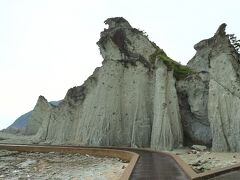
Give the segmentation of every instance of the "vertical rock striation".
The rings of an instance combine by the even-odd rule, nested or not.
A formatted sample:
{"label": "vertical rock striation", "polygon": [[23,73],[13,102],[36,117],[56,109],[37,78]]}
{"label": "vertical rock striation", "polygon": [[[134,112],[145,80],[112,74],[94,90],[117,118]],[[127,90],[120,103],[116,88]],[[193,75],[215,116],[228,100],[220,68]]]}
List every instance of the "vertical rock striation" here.
{"label": "vertical rock striation", "polygon": [[167,149],[172,149],[179,146],[179,145],[183,144],[183,140],[182,129],[178,127],[181,126],[181,120],[179,111],[179,107],[176,89],[175,86],[175,79],[173,76],[173,71],[168,71],[166,67],[161,63],[159,67],[156,71],[155,79],[154,110],[154,115],[153,119],[152,132],[151,147],[155,149],[162,149],[163,146]]}
{"label": "vertical rock striation", "polygon": [[213,139],[212,148],[215,151],[240,151],[240,128],[239,130],[240,124],[240,80],[239,76],[240,70],[240,60],[239,55],[235,49],[230,42],[228,35],[226,35],[225,30],[226,24],[221,25],[213,38],[214,39],[213,46],[210,58],[210,76],[209,89],[208,110],[209,122],[210,120]]}
{"label": "vertical rock striation", "polygon": [[[195,70],[196,74],[191,76],[182,82],[178,82],[178,89],[183,98],[183,92],[185,92],[187,101],[188,109],[186,106],[182,108],[182,112],[183,126],[187,135],[189,136],[192,141],[197,142],[199,141],[204,144],[210,144],[213,151],[240,151],[240,132],[239,128],[240,122],[240,110],[239,112],[240,104],[240,81],[239,77],[240,69],[240,61],[239,54],[231,43],[228,36],[225,31],[226,24],[222,24],[212,38],[201,41],[194,46],[197,52],[193,59],[189,61],[188,66]],[[191,77],[192,81],[189,80]]]}
{"label": "vertical rock striation", "polygon": [[[36,121],[42,124],[37,132],[35,127],[31,132],[26,131],[27,134],[31,134],[36,133],[35,138],[36,143],[66,144],[126,146],[141,147],[151,147],[155,149],[171,149],[175,147],[181,146],[183,142],[181,120],[178,105],[178,100],[175,87],[174,69],[171,69],[169,64],[164,63],[168,58],[165,53],[161,50],[152,42],[147,37],[144,33],[134,28],[123,18],[110,18],[104,22],[110,26],[102,32],[100,40],[97,43],[100,49],[101,54],[104,59],[102,67],[96,69],[92,76],[87,79],[82,86],[71,88],[67,93],[63,101],[57,106],[50,106],[46,103],[38,102],[35,108],[28,126],[33,126],[31,122]],[[152,58],[152,54],[161,51],[164,57]],[[44,103],[45,110],[42,109]],[[44,115],[40,116],[45,111]]]}
{"label": "vertical rock striation", "polygon": [[225,31],[226,24],[222,24],[212,38],[202,40],[194,46],[196,53],[187,66],[183,66],[170,59],[155,43],[151,42],[143,32],[133,28],[124,18],[108,18],[105,22],[109,27],[103,31],[97,44],[104,60],[101,67],[97,68],[91,76],[82,85],[69,89],[64,99],[58,103],[49,103],[41,95],[24,129],[24,135],[34,135],[33,142],[38,143],[87,145],[121,146],[144,147],[149,147],[156,150],[171,149],[187,144],[202,144],[211,147],[213,151],[240,151],[240,59],[240,55],[231,43]]}
{"label": "vertical rock striation", "polygon": [[44,120],[49,118],[51,110],[51,106],[48,102],[43,96],[39,96],[37,103],[27,123],[25,131],[22,133],[25,135],[33,135],[37,133],[40,127],[41,127]]}

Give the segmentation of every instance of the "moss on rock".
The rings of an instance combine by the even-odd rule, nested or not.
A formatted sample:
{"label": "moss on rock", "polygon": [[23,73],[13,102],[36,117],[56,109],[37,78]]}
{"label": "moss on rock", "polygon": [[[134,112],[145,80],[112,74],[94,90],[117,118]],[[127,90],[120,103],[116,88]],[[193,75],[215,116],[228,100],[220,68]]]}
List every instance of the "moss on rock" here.
{"label": "moss on rock", "polygon": [[167,66],[168,70],[172,70],[174,71],[174,75],[177,80],[182,79],[183,79],[189,75],[189,74],[193,73],[193,70],[190,68],[186,66],[182,65],[179,63],[173,60],[169,57],[167,55],[163,50],[158,47],[157,46],[157,50],[150,56],[150,62],[153,64],[155,64],[156,61],[161,61]]}

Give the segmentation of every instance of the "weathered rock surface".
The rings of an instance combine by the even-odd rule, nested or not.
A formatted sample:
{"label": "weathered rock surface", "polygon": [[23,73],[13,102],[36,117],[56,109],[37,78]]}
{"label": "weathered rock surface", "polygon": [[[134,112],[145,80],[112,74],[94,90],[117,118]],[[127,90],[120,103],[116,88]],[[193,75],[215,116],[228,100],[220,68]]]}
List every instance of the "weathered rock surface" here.
{"label": "weathered rock surface", "polygon": [[207,107],[208,101],[208,85],[209,81],[204,79],[206,77],[201,77],[201,73],[197,73],[192,75],[191,75],[184,80],[178,81],[176,86],[178,91],[179,104],[184,133],[185,135],[185,142],[190,144],[194,143],[207,145],[211,146],[212,139],[210,127],[210,124],[208,120],[208,105]]}
{"label": "weathered rock surface", "polygon": [[225,33],[225,25],[223,24],[219,29],[215,35],[214,40],[212,54],[210,60],[210,76],[209,89],[208,112],[209,119],[211,126],[213,140],[212,147],[213,151],[240,151],[240,128],[239,130],[240,124],[240,80],[239,76],[240,70],[240,58],[238,53],[233,47],[230,42],[228,37]]}
{"label": "weathered rock surface", "polygon": [[33,135],[37,133],[39,129],[42,125],[44,119],[48,119],[50,115],[50,105],[46,99],[42,96],[40,96],[37,102],[37,104],[34,109],[31,116],[30,117],[27,124],[26,129],[24,133],[26,135]]}
{"label": "weathered rock surface", "polygon": [[152,132],[151,147],[155,149],[161,149],[161,147],[165,147],[168,149],[172,149],[175,147],[179,146],[179,141],[182,145],[183,140],[182,137],[182,129],[179,128],[181,121],[178,102],[177,94],[175,86],[175,80],[173,77],[173,71],[168,71],[167,68],[158,68],[156,71],[156,77],[154,103],[154,115],[152,127]]}
{"label": "weathered rock surface", "polygon": [[[26,134],[36,134],[34,139],[35,143],[68,144],[101,145],[109,145],[146,147],[150,146],[155,149],[171,149],[182,145],[183,139],[182,128],[175,82],[174,70],[168,66],[157,56],[156,52],[161,52],[164,58],[168,58],[165,53],[161,50],[153,43],[140,31],[131,27],[129,23],[122,18],[111,18],[104,22],[110,26],[101,33],[101,37],[97,44],[104,59],[102,67],[96,69],[92,76],[89,77],[82,86],[71,88],[67,93],[63,101],[57,106],[52,106],[42,97],[40,97],[27,127]],[[154,58],[150,56],[155,53]]]}
{"label": "weathered rock surface", "polygon": [[[240,90],[239,67],[240,66],[239,62],[240,60],[238,52],[234,48],[225,32],[226,24],[222,24],[212,38],[201,41],[194,46],[197,51],[196,55],[193,58],[188,64],[191,68],[195,70],[196,74],[189,77],[183,81],[179,81],[177,86],[180,93],[180,105],[183,122],[184,131],[193,142],[199,142],[207,145],[211,144],[213,151],[240,151],[240,141],[239,143],[240,133],[239,129],[240,121],[239,119],[240,115],[239,107],[240,108],[239,94]],[[191,83],[189,79],[193,79]],[[183,103],[187,100],[188,103]]]}
{"label": "weathered rock surface", "polygon": [[[14,123],[7,128],[2,130],[1,132],[9,133],[13,134],[26,135],[35,135],[38,130],[42,124],[42,120],[41,122],[42,116],[41,118],[42,114],[40,113],[38,115],[38,110],[37,110],[39,107],[41,112],[42,109],[44,112],[46,104],[48,106],[58,106],[58,104],[62,101],[52,101],[47,103],[44,97],[42,96],[40,96],[37,103],[36,109],[32,110],[22,115],[14,121]],[[34,113],[32,117],[32,115],[33,111]]]}
{"label": "weathered rock surface", "polygon": [[194,46],[197,52],[189,62],[187,67],[179,64],[172,60],[154,43],[150,41],[144,33],[134,28],[123,18],[110,18],[104,22],[110,26],[101,33],[101,38],[97,43],[104,60],[101,67],[96,69],[92,75],[80,86],[69,89],[63,101],[55,105],[49,104],[45,98],[40,97],[26,127],[25,135],[34,135],[33,142],[38,143],[88,145],[108,145],[142,147],[150,147],[157,150],[162,149],[172,149],[180,146],[184,143],[188,145],[198,144],[210,147],[215,151],[240,151],[240,119],[240,81],[239,77],[240,71],[240,56],[225,33],[226,24],[222,24],[212,38],[201,41]]}
{"label": "weathered rock surface", "polygon": [[198,151],[203,151],[207,150],[207,147],[202,145],[193,145],[191,148]]}

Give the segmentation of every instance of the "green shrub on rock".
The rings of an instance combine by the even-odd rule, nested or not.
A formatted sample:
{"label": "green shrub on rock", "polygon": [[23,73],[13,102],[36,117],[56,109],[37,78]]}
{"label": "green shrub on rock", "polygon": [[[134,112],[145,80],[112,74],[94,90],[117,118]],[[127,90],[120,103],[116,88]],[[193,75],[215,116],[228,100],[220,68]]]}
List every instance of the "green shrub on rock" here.
{"label": "green shrub on rock", "polygon": [[193,73],[193,70],[186,66],[182,65],[179,63],[173,60],[169,57],[167,55],[163,50],[157,47],[157,49],[150,57],[150,62],[153,64],[155,64],[156,61],[161,61],[167,66],[168,70],[172,70],[174,71],[174,75],[176,79],[183,79],[189,75],[189,74]]}

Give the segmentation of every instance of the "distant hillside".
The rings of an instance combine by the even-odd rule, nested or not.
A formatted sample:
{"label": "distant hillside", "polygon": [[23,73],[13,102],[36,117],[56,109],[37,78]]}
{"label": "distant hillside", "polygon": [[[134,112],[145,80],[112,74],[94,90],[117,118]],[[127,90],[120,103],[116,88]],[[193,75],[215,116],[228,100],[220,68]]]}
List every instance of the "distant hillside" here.
{"label": "distant hillside", "polygon": [[[30,111],[26,113],[17,118],[12,125],[11,125],[7,128],[3,130],[4,132],[13,133],[13,134],[18,133],[25,131],[28,121],[31,116],[33,111]],[[53,101],[49,102],[51,105],[56,106],[61,102],[61,100],[59,101]]]}
{"label": "distant hillside", "polygon": [[16,120],[12,125],[7,128],[24,128],[26,125],[29,117],[31,116],[32,112],[31,110],[30,112],[28,112],[24,114],[18,118]]}
{"label": "distant hillside", "polygon": [[32,114],[32,111],[30,111],[22,115],[18,118],[15,121],[15,122],[6,129],[3,131],[7,132],[12,133],[17,133],[21,130],[22,130],[26,127],[28,120]]}

